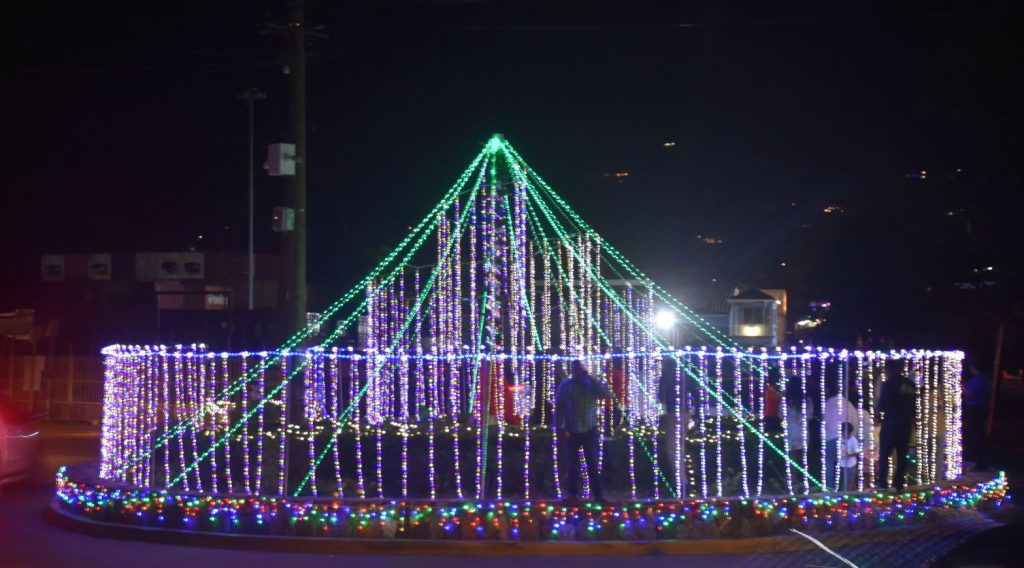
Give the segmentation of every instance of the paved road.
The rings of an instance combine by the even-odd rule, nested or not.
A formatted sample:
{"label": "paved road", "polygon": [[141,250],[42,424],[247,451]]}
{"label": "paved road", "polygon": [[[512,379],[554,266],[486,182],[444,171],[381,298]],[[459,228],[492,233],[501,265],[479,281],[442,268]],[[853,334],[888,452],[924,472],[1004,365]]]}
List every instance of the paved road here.
{"label": "paved road", "polygon": [[[98,449],[98,439],[57,432],[44,438],[40,475],[32,482],[8,488],[0,499],[0,567],[23,568],[142,566],[149,568],[180,568],[184,566],[257,566],[261,568],[341,566],[415,568],[443,564],[448,568],[491,566],[541,567],[546,566],[599,568],[605,566],[621,568],[624,562],[635,561],[619,557],[526,558],[522,557],[497,558],[341,556],[334,555],[256,552],[196,548],[96,538],[65,531],[49,525],[42,519],[42,513],[52,493],[52,473],[57,466],[95,459]],[[955,549],[973,535],[980,540],[966,549],[962,548],[947,559],[943,566],[961,566],[980,554],[992,565],[1001,565],[999,559],[976,551],[992,552],[1000,541],[989,538],[989,534],[1001,534],[1005,549],[1008,527],[980,515],[964,519],[956,524],[923,530],[913,541],[837,548],[838,552],[858,566],[925,566],[935,562]],[[650,556],[635,560],[645,568],[678,567],[765,566],[847,566],[843,562],[823,551],[794,554],[784,554],[676,557]]]}

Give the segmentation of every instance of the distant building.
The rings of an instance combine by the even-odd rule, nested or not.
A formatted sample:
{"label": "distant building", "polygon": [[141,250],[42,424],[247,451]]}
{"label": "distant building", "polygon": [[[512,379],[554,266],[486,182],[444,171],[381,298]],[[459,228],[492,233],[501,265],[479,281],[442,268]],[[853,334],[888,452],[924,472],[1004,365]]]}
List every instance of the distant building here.
{"label": "distant building", "polygon": [[[701,318],[697,321],[702,325],[709,325],[721,333],[728,334],[729,330],[729,309],[728,300],[735,292],[730,286],[691,286],[678,288],[673,291],[674,296]],[[697,325],[683,320],[679,326],[678,338],[674,343],[681,345],[700,346],[708,343],[708,337]]]}
{"label": "distant building", "polygon": [[[658,327],[665,340],[676,346],[698,346],[708,344],[708,334],[700,329],[710,327],[745,347],[773,347],[785,343],[787,306],[787,292],[782,289],[739,289],[727,285],[679,287],[669,292],[689,309],[690,320],[685,317]],[[625,287],[644,288],[643,282],[638,280],[608,280],[611,287],[620,289]],[[662,303],[655,306],[655,318],[657,323],[659,312],[667,309]]]}
{"label": "distant building", "polygon": [[[784,301],[762,290],[749,289],[738,292],[728,299],[729,309],[729,335],[745,345],[773,347],[779,345],[780,339],[784,332],[784,319],[780,322],[779,308],[784,306]],[[783,299],[786,291],[780,291]],[[783,307],[782,319],[785,316]]]}
{"label": "distant building", "polygon": [[179,342],[206,341],[222,346],[245,339],[255,348],[271,341],[266,329],[272,325],[272,313],[278,307],[280,261],[277,255],[259,254],[255,255],[254,312],[248,312],[248,257],[246,253],[187,252],[160,252],[77,254],[48,254],[41,257],[40,283],[34,303],[40,318],[59,318],[61,340],[74,342],[76,350],[90,351],[109,342]]}

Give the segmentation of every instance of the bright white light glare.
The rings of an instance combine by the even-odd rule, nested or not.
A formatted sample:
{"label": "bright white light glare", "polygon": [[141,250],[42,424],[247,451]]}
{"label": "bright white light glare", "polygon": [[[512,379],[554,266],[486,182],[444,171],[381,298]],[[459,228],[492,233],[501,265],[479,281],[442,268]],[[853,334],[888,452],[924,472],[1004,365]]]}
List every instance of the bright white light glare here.
{"label": "bright white light glare", "polygon": [[760,324],[745,324],[740,326],[740,335],[746,337],[760,337],[766,335],[764,325]]}
{"label": "bright white light glare", "polygon": [[667,310],[660,310],[655,315],[654,322],[658,329],[667,330],[671,328],[676,322],[676,318],[675,314]]}

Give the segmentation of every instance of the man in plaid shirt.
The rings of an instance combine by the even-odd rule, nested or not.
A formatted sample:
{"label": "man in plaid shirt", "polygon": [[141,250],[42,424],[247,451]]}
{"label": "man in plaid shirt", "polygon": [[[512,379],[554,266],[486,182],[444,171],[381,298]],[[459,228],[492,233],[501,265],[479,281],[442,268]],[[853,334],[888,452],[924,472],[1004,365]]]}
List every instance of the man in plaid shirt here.
{"label": "man in plaid shirt", "polygon": [[612,396],[607,386],[589,374],[581,361],[575,359],[571,364],[571,376],[559,385],[556,395],[555,426],[563,442],[561,456],[563,463],[563,471],[567,471],[567,496],[570,501],[577,500],[580,474],[579,449],[583,450],[590,481],[592,496],[597,501],[603,501],[603,491],[598,466],[597,456],[598,440],[596,402],[600,399],[608,399]]}

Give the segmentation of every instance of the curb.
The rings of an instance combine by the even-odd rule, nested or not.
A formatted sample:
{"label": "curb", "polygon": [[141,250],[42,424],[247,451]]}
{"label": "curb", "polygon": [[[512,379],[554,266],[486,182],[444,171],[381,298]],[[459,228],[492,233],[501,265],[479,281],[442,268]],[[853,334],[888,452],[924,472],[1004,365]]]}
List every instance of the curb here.
{"label": "curb", "polygon": [[[62,529],[96,537],[196,547],[274,552],[294,552],[347,555],[418,556],[611,556],[662,555],[673,556],[784,553],[817,550],[817,546],[804,538],[793,536],[759,537],[741,539],[565,542],[523,541],[484,541],[385,539],[323,539],[308,537],[293,537],[238,535],[128,526],[101,522],[76,516],[62,509],[58,499],[53,498],[42,516],[47,522]],[[904,540],[913,536],[913,527],[816,535],[817,539],[830,546],[843,546]]]}
{"label": "curb", "polygon": [[68,431],[66,432],[56,431],[50,432],[41,432],[41,438],[45,440],[64,439],[95,439],[97,440],[101,438],[100,432],[86,432]]}

